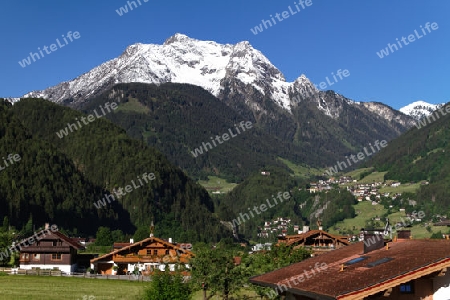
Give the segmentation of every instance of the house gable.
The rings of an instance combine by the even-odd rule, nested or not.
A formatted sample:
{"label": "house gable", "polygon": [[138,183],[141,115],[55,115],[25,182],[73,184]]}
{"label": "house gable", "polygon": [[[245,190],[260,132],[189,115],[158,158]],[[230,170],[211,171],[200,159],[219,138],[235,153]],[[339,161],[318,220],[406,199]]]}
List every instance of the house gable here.
{"label": "house gable", "polygon": [[181,246],[176,245],[155,237],[150,237],[141,241],[134,243],[92,260],[91,263],[110,261],[121,263],[153,262],[180,262],[187,263],[192,256],[193,258],[193,253],[188,250],[181,248]]}

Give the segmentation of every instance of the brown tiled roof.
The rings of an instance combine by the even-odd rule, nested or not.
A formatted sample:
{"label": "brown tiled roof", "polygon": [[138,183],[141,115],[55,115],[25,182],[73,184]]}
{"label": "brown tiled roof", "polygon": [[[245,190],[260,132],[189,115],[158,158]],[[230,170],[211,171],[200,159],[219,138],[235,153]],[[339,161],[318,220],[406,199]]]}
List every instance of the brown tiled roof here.
{"label": "brown tiled roof", "polygon": [[40,239],[54,235],[60,238],[69,244],[69,245],[78,250],[86,248],[81,244],[79,243],[77,239],[67,237],[67,236],[62,233],[58,231],[53,231],[49,228],[47,229],[43,229],[28,238],[24,239],[17,243],[18,244],[24,243],[25,242],[32,237],[36,236]]}
{"label": "brown tiled roof", "polygon": [[56,232],[51,232],[55,235],[59,237],[63,240],[65,241],[76,249],[78,250],[86,248],[84,246],[77,241],[70,238],[58,231],[54,231]]}
{"label": "brown tiled roof", "polygon": [[291,245],[303,240],[314,235],[316,235],[321,234],[337,240],[342,243],[346,245],[350,244],[346,238],[346,237],[334,235],[322,230],[311,230],[309,231],[301,234],[295,235],[290,235],[286,236],[287,239],[291,239],[291,241],[287,242],[287,245]]}
{"label": "brown tiled roof", "polygon": [[[324,299],[359,299],[426,275],[441,270],[446,267],[450,267],[450,240],[435,240],[426,239],[422,240],[400,240],[388,244],[389,249],[383,248],[364,254],[363,250],[364,246],[363,242],[358,243],[329,252],[316,257],[312,257],[284,268],[251,278],[251,282],[260,285],[276,288],[278,284],[286,284],[289,291],[295,294],[313,297],[320,296]],[[347,266],[340,272],[342,264],[361,256],[367,256],[365,260]],[[383,258],[392,258],[392,260],[372,267],[367,265]],[[310,278],[303,276],[303,281],[299,282],[298,277],[304,275],[305,270]],[[317,271],[318,266],[328,266],[325,270]],[[292,279],[296,279],[296,285]]]}

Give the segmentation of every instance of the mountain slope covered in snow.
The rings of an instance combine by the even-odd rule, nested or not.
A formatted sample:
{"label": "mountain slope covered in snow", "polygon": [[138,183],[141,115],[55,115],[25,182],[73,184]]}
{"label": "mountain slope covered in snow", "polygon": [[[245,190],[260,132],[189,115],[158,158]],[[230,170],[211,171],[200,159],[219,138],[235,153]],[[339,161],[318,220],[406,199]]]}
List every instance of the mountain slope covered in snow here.
{"label": "mountain slope covered in snow", "polygon": [[399,111],[400,111],[406,115],[410,116],[417,120],[418,120],[431,114],[436,110],[443,106],[445,104],[431,104],[424,101],[417,101],[410,104],[399,109]]}

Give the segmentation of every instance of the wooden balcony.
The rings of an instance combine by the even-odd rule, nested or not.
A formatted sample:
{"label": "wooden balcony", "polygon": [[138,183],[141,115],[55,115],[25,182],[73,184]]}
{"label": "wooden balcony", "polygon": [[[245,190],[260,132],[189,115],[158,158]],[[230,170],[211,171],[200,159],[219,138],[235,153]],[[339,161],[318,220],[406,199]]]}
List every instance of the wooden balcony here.
{"label": "wooden balcony", "polygon": [[144,255],[126,255],[128,256],[115,255],[112,260],[116,263],[138,263],[136,262],[145,263],[168,263],[183,262],[187,262],[186,258],[180,257],[176,257],[178,256],[173,257],[169,255],[164,256]]}
{"label": "wooden balcony", "polygon": [[71,247],[65,246],[29,246],[27,247],[23,247],[21,251],[21,252],[26,253],[70,253],[70,251]]}

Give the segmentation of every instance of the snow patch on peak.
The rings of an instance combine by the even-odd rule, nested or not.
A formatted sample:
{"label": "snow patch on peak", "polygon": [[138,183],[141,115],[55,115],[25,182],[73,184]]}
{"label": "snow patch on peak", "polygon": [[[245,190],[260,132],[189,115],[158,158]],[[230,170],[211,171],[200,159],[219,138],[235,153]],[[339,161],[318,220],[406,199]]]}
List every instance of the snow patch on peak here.
{"label": "snow patch on peak", "polygon": [[7,98],[4,98],[4,99],[14,105],[15,103],[19,102],[21,98],[18,98],[11,97]]}
{"label": "snow patch on peak", "polygon": [[414,118],[414,119],[418,120],[431,114],[436,110],[442,107],[445,104],[431,104],[427,102],[420,100],[412,103],[399,109],[399,111]]}

